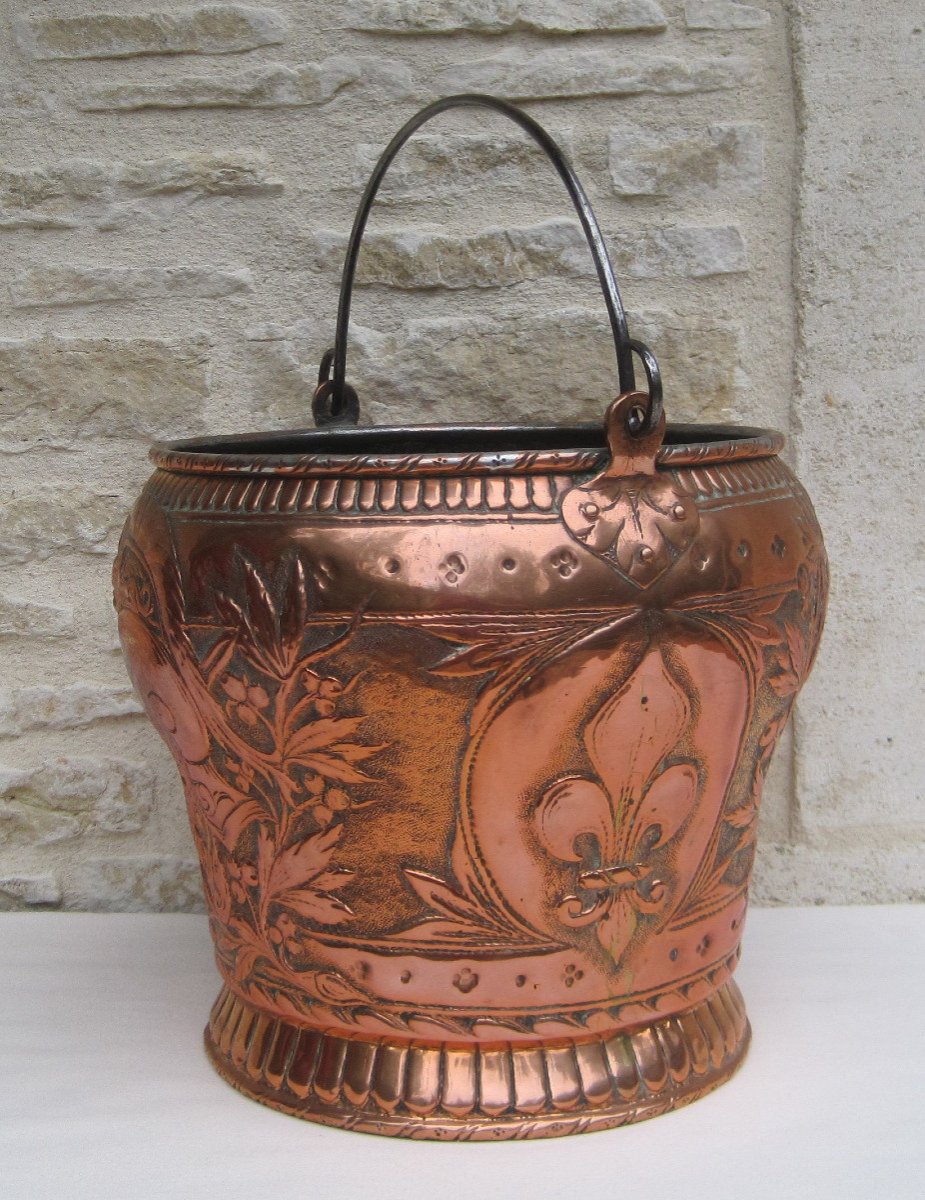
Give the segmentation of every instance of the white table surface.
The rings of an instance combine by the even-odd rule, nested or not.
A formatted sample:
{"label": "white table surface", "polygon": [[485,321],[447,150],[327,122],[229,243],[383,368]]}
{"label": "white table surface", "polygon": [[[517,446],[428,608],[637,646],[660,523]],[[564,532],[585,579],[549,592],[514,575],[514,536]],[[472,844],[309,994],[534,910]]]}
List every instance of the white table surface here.
{"label": "white table surface", "polygon": [[1,1200],[115,1200],[245,1198],[252,1200],[440,1199],[674,1200],[825,1197],[871,1200],[925,1197],[925,906],[757,910],[750,913],[739,979],[754,1028],[753,1046],[740,1073],[718,1091],[677,1112],[622,1129],[539,1142],[465,1145],[414,1143],[328,1129],[290,1118],[245,1099],[218,1078],[204,1057],[200,1034],[218,987],[205,918],[185,915],[7,914],[0,917],[0,1192]]}

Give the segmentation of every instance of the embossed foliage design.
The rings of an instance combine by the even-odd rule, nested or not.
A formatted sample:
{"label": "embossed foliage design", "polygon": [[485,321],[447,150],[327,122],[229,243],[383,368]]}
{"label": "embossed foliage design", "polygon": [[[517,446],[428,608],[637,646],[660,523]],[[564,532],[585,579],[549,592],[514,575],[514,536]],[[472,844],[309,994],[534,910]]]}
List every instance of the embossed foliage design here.
{"label": "embossed foliage design", "polygon": [[[240,988],[255,999],[268,988],[276,1005],[298,1013],[314,1000],[336,1006],[369,998],[338,972],[315,968],[306,958],[312,928],[331,928],[352,920],[352,909],[339,893],[353,879],[353,870],[332,863],[351,811],[367,803],[356,791],[372,780],[364,765],[383,748],[361,737],[365,718],[349,710],[356,677],[345,681],[323,670],[320,662],[352,637],[352,625],[330,631],[319,644],[309,647],[309,588],[304,561],[294,552],[274,567],[276,589],[253,560],[237,549],[216,577],[229,579],[229,586],[213,594],[214,619],[187,618],[180,574],[172,557],[163,567],[160,586],[139,551],[125,537],[116,567],[116,600],[123,637],[142,649],[134,654],[136,682],[151,716],[173,751],[185,783],[220,957]],[[162,606],[172,609],[165,621]]]}

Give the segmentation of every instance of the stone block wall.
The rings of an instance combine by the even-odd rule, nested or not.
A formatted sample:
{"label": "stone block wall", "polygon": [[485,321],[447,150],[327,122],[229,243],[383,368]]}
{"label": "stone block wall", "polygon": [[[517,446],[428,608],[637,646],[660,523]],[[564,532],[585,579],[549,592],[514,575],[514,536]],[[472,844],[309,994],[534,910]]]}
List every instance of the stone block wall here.
{"label": "stone block wall", "polygon": [[[833,557],[833,608],[820,660],[769,779],[754,896],[767,903],[922,899],[925,858],[917,736],[925,715],[914,643],[922,596],[919,323],[914,290],[922,275],[921,73],[922,32],[909,5],[887,0],[873,13],[857,0],[753,4],[705,0],[271,0],[268,5],[159,0],[4,0],[0,5],[0,237],[5,259],[0,295],[0,907],[196,908],[200,889],[175,770],[127,684],[110,610],[109,569],[122,518],[150,468],[144,453],[151,438],[306,424],[318,357],[331,340],[341,257],[358,194],[380,148],[418,105],[447,92],[479,89],[522,102],[570,152],[604,226],[636,332],[659,353],[672,419],[738,421],[782,427],[791,437],[789,453],[815,497]],[[384,185],[361,262],[349,369],[370,420],[542,420],[596,417],[615,388],[602,301],[564,191],[538,150],[502,118],[469,114],[440,117],[411,142]]]}

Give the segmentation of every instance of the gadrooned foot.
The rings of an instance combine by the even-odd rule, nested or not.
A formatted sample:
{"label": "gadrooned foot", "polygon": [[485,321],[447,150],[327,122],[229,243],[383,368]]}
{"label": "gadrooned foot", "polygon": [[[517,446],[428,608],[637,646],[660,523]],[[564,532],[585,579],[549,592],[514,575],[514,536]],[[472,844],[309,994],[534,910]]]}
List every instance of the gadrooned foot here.
{"label": "gadrooned foot", "polygon": [[350,1038],[303,1028],[260,1012],[225,987],[215,1005],[205,1033],[206,1050],[219,1073],[233,1086],[255,1100],[306,1120],[370,1133],[437,1140],[492,1140],[558,1136],[612,1127],[652,1117],[685,1104],[716,1088],[733,1074],[748,1049],[750,1030],[739,988],[730,980],[710,997],[680,1015],[666,1016],[627,1033],[543,1042],[481,1045],[441,1045],[387,1038]]}

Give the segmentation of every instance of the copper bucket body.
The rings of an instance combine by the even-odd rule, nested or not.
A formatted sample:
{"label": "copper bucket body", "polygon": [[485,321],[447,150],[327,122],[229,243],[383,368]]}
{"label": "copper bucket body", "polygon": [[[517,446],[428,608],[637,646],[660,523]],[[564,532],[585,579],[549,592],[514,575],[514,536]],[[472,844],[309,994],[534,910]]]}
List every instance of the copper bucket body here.
{"label": "copper bucket body", "polygon": [[612,404],[603,427],[362,429],[218,438],[155,448],[156,469],[129,518],[115,565],[116,604],[129,670],[150,717],[174,754],[185,789],[223,985],[205,1035],[216,1069],[237,1088],[272,1107],[329,1125],[412,1137],[481,1139],[556,1135],[624,1124],[680,1106],[724,1082],[743,1058],[750,1032],[733,973],[739,953],[763,776],[821,636],[828,573],[820,532],[807,496],[781,459],[779,435],[749,428],[665,427],[664,417],[631,434],[643,394],[627,393]]}
{"label": "copper bucket body", "polygon": [[206,1036],[213,1062],[237,1087],[278,1107],[328,1123],[413,1136],[486,1137],[554,1134],[623,1123],[676,1106],[722,1082],[743,1055],[749,1031],[734,982],[764,771],[819,639],[827,576],[820,534],[806,495],[779,457],[774,434],[680,429],[658,450],[651,474],[604,475],[614,460],[602,447],[471,452],[332,454],[165,450],[128,523],[116,566],[117,607],[131,674],[153,721],[173,751],[185,785],[224,986]]}

